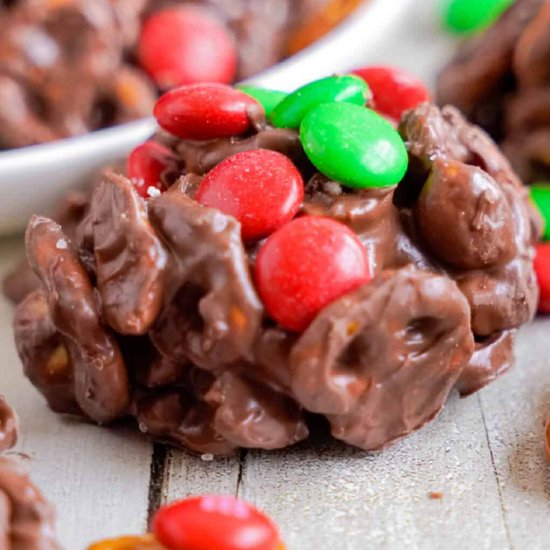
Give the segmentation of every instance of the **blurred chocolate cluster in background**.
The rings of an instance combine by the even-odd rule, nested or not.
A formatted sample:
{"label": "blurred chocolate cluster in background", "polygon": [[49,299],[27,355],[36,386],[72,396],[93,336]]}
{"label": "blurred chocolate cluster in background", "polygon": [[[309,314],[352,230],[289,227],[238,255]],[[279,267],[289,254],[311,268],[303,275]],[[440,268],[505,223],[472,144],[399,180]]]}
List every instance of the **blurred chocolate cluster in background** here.
{"label": "blurred chocolate cluster in background", "polygon": [[550,2],[543,0],[517,0],[492,27],[464,43],[455,58],[441,73],[438,80],[438,100],[440,104],[452,103],[457,106],[475,123],[486,129],[501,145],[513,166],[525,183],[550,179]]}
{"label": "blurred chocolate cluster in background", "polygon": [[[159,90],[167,86],[156,63],[176,65],[176,71],[182,73],[179,80],[170,81],[171,85],[202,80],[229,82],[255,74],[310,43],[337,23],[359,4],[359,0],[18,0],[0,0],[0,149],[20,147],[84,133],[149,115]],[[162,11],[164,19],[153,21]]]}

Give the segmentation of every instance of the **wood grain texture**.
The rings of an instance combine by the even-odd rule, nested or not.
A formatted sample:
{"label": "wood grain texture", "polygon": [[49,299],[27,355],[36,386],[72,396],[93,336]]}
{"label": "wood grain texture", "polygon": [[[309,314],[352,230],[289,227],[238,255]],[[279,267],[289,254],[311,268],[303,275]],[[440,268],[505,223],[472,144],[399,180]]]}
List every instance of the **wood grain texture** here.
{"label": "wood grain texture", "polygon": [[[25,379],[14,347],[11,328],[13,308],[3,297],[0,301],[0,363],[2,370],[0,392],[5,394],[20,416],[22,436],[16,450],[30,456],[29,466],[33,479],[43,492],[57,507],[60,538],[67,550],[82,549],[95,539],[122,533],[142,532],[146,526],[148,492],[152,445],[132,427],[119,427],[115,429],[104,429],[74,419],[60,417],[47,410],[45,402]],[[13,241],[0,241],[0,278],[13,263],[20,250],[20,244]]]}
{"label": "wood grain texture", "polygon": [[550,318],[539,318],[535,323],[521,331],[516,349],[517,363],[513,371],[487,388],[479,394],[502,496],[505,518],[513,548],[518,549],[541,550],[550,548],[550,466],[545,459],[543,447],[544,422],[550,415]]}
{"label": "wood grain texture", "polygon": [[240,457],[219,458],[206,455],[202,457],[190,454],[184,451],[173,449],[168,454],[167,458],[163,498],[164,502],[180,499],[195,494],[217,493],[233,495],[237,493],[240,471]]}
{"label": "wood grain texture", "polygon": [[[366,548],[411,549],[509,548],[500,504],[498,490],[479,406],[475,401],[465,402],[454,398],[437,420],[415,435],[391,448],[378,453],[366,453],[335,443],[321,443],[274,454],[251,453],[244,469],[240,494],[271,513],[278,522],[291,549],[319,548],[360,549]],[[442,492],[442,499],[430,499],[429,492]]]}

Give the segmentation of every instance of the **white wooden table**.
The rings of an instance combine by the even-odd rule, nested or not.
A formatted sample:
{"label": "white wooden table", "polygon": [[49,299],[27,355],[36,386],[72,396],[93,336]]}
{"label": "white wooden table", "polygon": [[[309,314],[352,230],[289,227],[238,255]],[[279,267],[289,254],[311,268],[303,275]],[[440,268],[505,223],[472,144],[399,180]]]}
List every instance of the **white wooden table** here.
{"label": "white wooden table", "polygon": [[[80,550],[97,537],[144,531],[151,508],[159,503],[197,493],[216,492],[235,494],[250,500],[271,514],[280,526],[290,550],[441,549],[550,549],[550,469],[543,457],[543,420],[550,412],[550,320],[540,319],[522,331],[517,348],[518,363],[513,371],[476,396],[461,400],[454,396],[440,417],[426,428],[391,449],[371,455],[339,444],[318,440],[282,452],[244,452],[236,458],[205,461],[183,452],[152,444],[131,427],[99,428],[52,414],[38,394],[24,378],[12,341],[11,323],[12,307],[3,298],[0,302],[0,392],[5,394],[20,413],[23,435],[17,450],[30,454],[33,477],[58,508],[60,536],[67,550]],[[23,253],[19,241],[0,240],[0,276]],[[442,499],[431,499],[429,492],[442,492]]]}

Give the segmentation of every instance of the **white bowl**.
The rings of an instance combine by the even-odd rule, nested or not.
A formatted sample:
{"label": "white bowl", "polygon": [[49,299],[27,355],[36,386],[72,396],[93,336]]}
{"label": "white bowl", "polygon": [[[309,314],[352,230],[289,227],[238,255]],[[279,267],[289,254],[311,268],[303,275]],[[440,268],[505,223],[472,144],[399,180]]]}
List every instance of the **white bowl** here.
{"label": "white bowl", "polygon": [[[420,60],[420,67],[434,67],[433,58],[446,50],[434,47],[434,40],[427,40],[428,47],[422,48],[424,36],[410,36],[411,18],[425,17],[434,11],[434,0],[419,2],[414,0],[369,0],[333,31],[301,52],[250,79],[254,84],[289,91],[307,82],[331,73],[344,71],[368,62],[386,62],[403,66],[423,77],[427,76],[416,69],[416,62]],[[50,213],[54,208],[57,200],[69,189],[84,185],[98,168],[122,158],[135,146],[146,139],[155,129],[155,120],[148,118],[123,125],[60,141],[0,153],[0,234],[14,233],[23,230],[30,216],[35,213]],[[411,47],[402,48],[401,44],[407,36],[412,40]]]}

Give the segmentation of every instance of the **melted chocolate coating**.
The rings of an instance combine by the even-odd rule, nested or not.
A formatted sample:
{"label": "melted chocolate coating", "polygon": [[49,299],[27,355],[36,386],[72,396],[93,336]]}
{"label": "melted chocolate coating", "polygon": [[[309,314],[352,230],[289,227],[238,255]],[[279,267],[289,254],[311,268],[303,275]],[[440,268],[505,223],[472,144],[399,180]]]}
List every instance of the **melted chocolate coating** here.
{"label": "melted chocolate coating", "polygon": [[493,26],[483,33],[465,42],[455,57],[439,74],[437,89],[437,100],[442,104],[450,103],[455,105],[471,120],[485,129],[498,141],[502,143],[503,149],[521,178],[527,183],[539,180],[547,180],[550,176],[550,165],[547,152],[550,146],[550,7],[545,0],[516,0]]}
{"label": "melted chocolate coating", "polygon": [[119,348],[114,338],[102,325],[92,285],[70,242],[58,224],[45,218],[35,216],[30,221],[26,235],[26,241],[29,262],[40,278],[47,292],[49,310],[56,328],[63,337],[73,368],[75,398],[83,412],[99,423],[109,422],[126,414],[129,403],[129,392],[127,374]]}
{"label": "melted chocolate coating", "polygon": [[252,282],[245,251],[240,235],[240,223],[217,210],[201,206],[178,189],[174,189],[149,202],[149,214],[151,222],[171,252],[172,261],[168,300],[168,305],[151,331],[152,340],[161,353],[176,360],[185,357],[205,369],[216,369],[235,360],[246,357],[260,325],[263,309]]}
{"label": "melted chocolate coating", "polygon": [[385,266],[400,263],[396,253],[398,248],[397,244],[400,230],[399,212],[393,205],[394,188],[361,190],[353,194],[346,194],[340,184],[329,180],[320,174],[315,174],[306,186],[306,198],[302,208],[303,214],[328,217],[332,218],[350,227],[359,237],[367,252],[373,272],[378,273]]}
{"label": "melted chocolate coating", "polygon": [[[55,223],[41,218],[32,220],[27,237],[29,258],[41,278],[43,290],[28,297],[18,308],[15,324],[18,349],[30,378],[51,402],[58,392],[70,404],[75,398],[84,415],[103,422],[129,412],[149,436],[202,453],[227,454],[239,447],[275,449],[296,443],[308,436],[307,412],[326,416],[336,437],[366,450],[377,449],[408,435],[437,415],[454,386],[467,395],[491,381],[511,366],[514,330],[534,316],[537,292],[532,263],[533,249],[540,227],[518,179],[496,146],[482,131],[468,124],[456,110],[424,104],[406,114],[399,128],[410,154],[410,168],[398,188],[351,190],[317,173],[306,159],[295,130],[275,130],[258,118],[250,135],[200,143],[158,136],[173,149],[185,172],[163,195],[142,202],[125,178],[108,172],[96,186],[89,206],[75,232],[75,250]],[[374,280],[325,307],[301,336],[285,331],[266,316],[250,274],[261,242],[243,246],[239,223],[229,216],[195,202],[193,196],[203,173],[230,155],[259,146],[282,152],[292,159],[307,183],[300,215],[326,216],[344,223],[356,233],[367,251]],[[48,380],[44,366],[60,341],[68,351],[67,376],[57,388]],[[100,379],[81,352],[91,349],[104,362],[109,348],[111,373]],[[96,381],[92,402],[84,398],[76,376],[91,371]],[[112,410],[118,391],[124,402],[129,391],[132,406]],[[60,237],[68,245],[54,250]]]}
{"label": "melted chocolate coating", "polygon": [[305,161],[305,156],[298,135],[295,131],[287,129],[270,128],[265,130],[261,130],[251,136],[244,138],[239,137],[201,142],[187,140],[178,144],[176,149],[178,153],[182,157],[185,168],[189,172],[200,175],[204,174],[228,157],[244,151],[256,149],[268,149],[282,153],[298,164]]}
{"label": "melted chocolate coating", "polygon": [[[538,289],[532,264],[534,245],[540,234],[540,221],[528,199],[526,190],[513,172],[508,162],[484,132],[467,123],[455,108],[445,107],[440,111],[431,105],[425,104],[405,114],[400,126],[401,132],[409,148],[415,170],[404,179],[404,184],[419,188],[418,179],[425,190],[413,200],[417,200],[413,216],[422,236],[428,243],[434,256],[455,265],[443,268],[455,278],[460,288],[470,303],[473,334],[483,336],[518,327],[533,317],[538,299]],[[430,217],[422,221],[422,204],[430,194],[429,179],[424,183],[437,166],[447,166],[440,160],[459,162],[452,164],[456,178],[451,186],[443,187],[444,193],[456,185],[461,186],[460,181],[469,171],[470,179],[465,178],[470,204],[466,204],[466,196],[461,196],[461,212],[477,212],[479,203],[474,190],[480,174],[472,165],[483,170],[485,184],[490,186],[495,197],[500,196],[498,210],[505,213],[508,222],[512,222],[515,245],[511,242],[510,226],[503,225],[497,238],[501,243],[500,249],[509,250],[502,259],[507,261],[498,266],[476,269],[471,257],[476,256],[479,264],[481,239],[463,258],[458,254],[453,258],[454,249],[449,249],[448,233],[455,229],[458,221],[455,216],[453,224],[447,224],[447,237],[441,233],[444,223],[437,208],[432,210],[433,224],[429,223]],[[475,222],[483,222],[479,229],[492,225],[491,219],[483,216]],[[453,240],[458,243],[466,236],[455,233]],[[489,255],[499,255],[498,250],[490,249]],[[510,257],[510,251],[515,248],[515,256]]]}
{"label": "melted chocolate coating", "polygon": [[472,315],[471,323],[474,334],[480,336],[488,336],[496,332],[516,328],[532,319],[538,302],[538,288],[531,260],[515,259],[504,267],[492,270],[467,272],[457,276],[457,282],[461,290],[469,301]]}
{"label": "melted chocolate coating", "polygon": [[496,379],[514,365],[514,353],[513,348],[515,341],[516,333],[515,329],[494,334],[482,342],[476,342],[474,351],[468,364],[462,372],[456,384],[456,386],[462,396],[467,396],[479,390]]}
{"label": "melted chocolate coating", "polygon": [[19,421],[14,411],[10,406],[2,395],[0,395],[0,453],[10,449],[16,444],[18,438],[19,426]]}
{"label": "melted chocolate coating", "polygon": [[[20,461],[0,456],[0,549],[5,550],[60,550],[61,548],[55,533],[55,515],[53,507],[46,501],[40,492],[30,480],[26,469]],[[16,444],[18,435],[18,418],[3,396],[0,396],[0,453],[10,449]]]}
{"label": "melted chocolate coating", "polygon": [[146,333],[160,312],[163,296],[162,278],[166,262],[166,255],[148,220],[144,204],[138,195],[130,181],[113,173],[107,173],[102,181],[96,186],[91,200],[90,215],[93,231],[93,248],[95,255],[95,269],[98,289],[102,305],[102,313],[106,322],[118,333],[137,335]]}
{"label": "melted chocolate coating", "polygon": [[374,282],[347,295],[328,306],[320,313],[294,346],[291,357],[293,393],[306,409],[328,415],[334,437],[368,450],[379,448],[417,429],[436,415],[443,406],[449,392],[472,354],[474,343],[470,329],[468,304],[454,282],[447,278],[410,268],[383,272]]}
{"label": "melted chocolate coating", "polygon": [[50,408],[56,412],[78,414],[81,410],[76,403],[74,392],[73,370],[66,344],[55,326],[51,316],[46,293],[41,290],[36,290],[27,296],[17,309],[13,324],[17,350],[22,361],[25,374],[33,384],[39,389],[46,399]]}
{"label": "melted chocolate coating", "polygon": [[499,185],[485,172],[478,168],[454,161],[436,159],[433,164],[431,173],[415,206],[415,213],[420,233],[439,259],[459,269],[476,269],[503,264],[517,255],[512,212]]}
{"label": "melted chocolate coating", "polygon": [[175,389],[146,395],[136,401],[136,414],[140,430],[157,440],[188,448],[196,452],[223,455],[233,454],[236,447],[232,445],[220,434],[213,428],[214,416],[213,409],[184,390]]}
{"label": "melted chocolate coating", "polygon": [[226,371],[218,377],[205,397],[206,402],[215,408],[213,424],[218,432],[235,446],[268,449],[277,449],[291,445],[306,438],[309,432],[303,418],[301,406],[288,396],[271,390],[269,388],[230,371]]}

